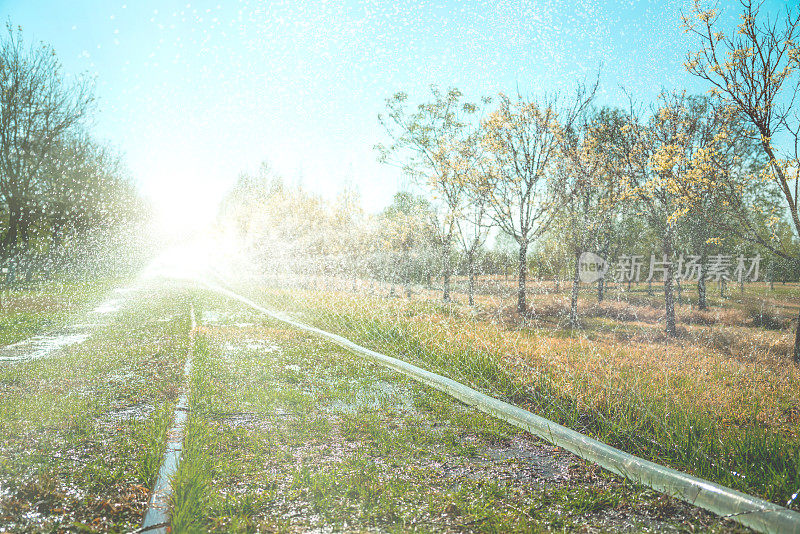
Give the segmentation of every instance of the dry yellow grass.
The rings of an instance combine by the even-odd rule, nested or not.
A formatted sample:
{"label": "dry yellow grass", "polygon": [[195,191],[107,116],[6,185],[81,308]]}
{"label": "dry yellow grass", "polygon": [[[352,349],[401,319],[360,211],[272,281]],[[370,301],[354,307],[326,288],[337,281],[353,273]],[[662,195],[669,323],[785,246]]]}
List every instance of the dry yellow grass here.
{"label": "dry yellow grass", "polygon": [[457,304],[450,310],[420,303],[436,303],[439,293],[418,290],[411,298],[371,299],[365,306],[364,296],[345,292],[325,293],[324,301],[317,304],[346,313],[374,315],[409,325],[429,348],[446,351],[474,349],[501,355],[501,365],[518,377],[521,384],[532,383],[542,372],[552,377],[558,389],[588,407],[608,406],[621,396],[642,396],[701,410],[726,424],[753,425],[769,428],[794,438],[800,438],[800,371],[788,356],[793,333],[790,329],[770,330],[752,326],[741,307],[735,305],[703,311],[683,307],[678,310],[679,336],[669,339],[662,331],[663,310],[652,306],[613,301],[580,305],[584,328],[573,331],[566,328],[568,298],[562,295],[539,295],[532,298],[533,315],[521,316],[514,311],[513,300],[483,295],[477,298],[477,311]]}

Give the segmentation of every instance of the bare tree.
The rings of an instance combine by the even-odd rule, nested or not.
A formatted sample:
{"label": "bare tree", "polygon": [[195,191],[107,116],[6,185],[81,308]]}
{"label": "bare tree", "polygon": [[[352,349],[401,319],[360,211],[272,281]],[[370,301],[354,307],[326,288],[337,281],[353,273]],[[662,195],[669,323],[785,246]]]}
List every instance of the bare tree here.
{"label": "bare tree", "polygon": [[64,81],[59,64],[52,49],[44,44],[28,48],[24,46],[20,28],[15,30],[9,26],[7,38],[0,43],[0,199],[5,204],[7,217],[6,231],[0,243],[0,251],[6,259],[17,253],[18,244],[25,242],[34,219],[41,208],[37,202],[42,189],[41,168],[62,136],[78,125],[87,114],[93,100],[91,86],[84,78],[69,86]]}
{"label": "bare tree", "polygon": [[[684,29],[701,40],[699,50],[689,53],[685,65],[688,71],[711,84],[713,93],[719,96],[724,104],[733,106],[753,127],[752,136],[759,143],[768,162],[764,172],[777,186],[781,193],[796,237],[800,237],[800,117],[795,102],[800,86],[798,71],[800,64],[800,9],[786,8],[784,15],[773,18],[760,15],[762,2],[741,0],[741,21],[734,32],[727,34],[720,29],[718,10],[705,8],[700,0],[695,0],[692,14],[683,17]],[[740,236],[767,248],[777,255],[795,263],[800,263],[799,258],[748,221],[744,220],[738,230]],[[799,313],[793,353],[794,360],[800,364],[800,317]]]}

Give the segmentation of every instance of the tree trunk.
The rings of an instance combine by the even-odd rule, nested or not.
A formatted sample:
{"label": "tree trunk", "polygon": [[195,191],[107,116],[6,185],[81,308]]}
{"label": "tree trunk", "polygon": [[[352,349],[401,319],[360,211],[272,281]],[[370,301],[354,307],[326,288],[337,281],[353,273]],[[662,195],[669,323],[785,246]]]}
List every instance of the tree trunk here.
{"label": "tree trunk", "polygon": [[704,267],[701,263],[699,278],[697,283],[698,295],[698,309],[703,310],[707,310],[706,288]]}
{"label": "tree trunk", "polygon": [[475,279],[474,256],[474,252],[469,252],[467,256],[468,262],[469,279],[468,286],[468,302],[469,306],[474,306],[474,297]]}
{"label": "tree trunk", "polygon": [[523,313],[527,311],[526,292],[527,257],[527,250],[528,244],[526,240],[520,243],[518,263],[518,294],[517,311]]}
{"label": "tree trunk", "polygon": [[450,251],[449,247],[445,247],[443,254],[443,302],[451,302],[450,291],[450,275],[451,277],[450,269],[451,271],[450,262]]}
{"label": "tree trunk", "polygon": [[53,252],[57,253],[61,247],[63,240],[64,229],[67,223],[58,221],[54,223],[51,232],[51,246]]}
{"label": "tree trunk", "polygon": [[798,323],[796,329],[795,343],[794,344],[793,359],[796,364],[800,365],[800,309],[798,312]]}
{"label": "tree trunk", "polygon": [[604,278],[600,278],[597,282],[597,293],[598,303],[602,302],[604,298]]}
{"label": "tree trunk", "polygon": [[575,250],[575,261],[573,281],[571,294],[570,313],[570,324],[572,328],[578,328],[578,314],[577,310],[578,304],[578,295],[580,279],[579,276],[579,266],[580,250]]}
{"label": "tree trunk", "polygon": [[2,246],[2,252],[5,259],[11,258],[16,247],[18,236],[20,213],[19,209],[9,204],[8,228],[0,246]]}
{"label": "tree trunk", "polygon": [[673,266],[670,260],[672,255],[671,231],[668,231],[665,239],[663,247],[667,262],[668,261],[664,279],[665,307],[665,318],[666,326],[665,330],[668,336],[673,336],[676,334],[675,315],[675,307],[673,289]]}
{"label": "tree trunk", "polygon": [[30,234],[30,230],[33,225],[35,214],[29,209],[22,209],[19,224],[18,236],[18,240],[25,244],[29,241]]}

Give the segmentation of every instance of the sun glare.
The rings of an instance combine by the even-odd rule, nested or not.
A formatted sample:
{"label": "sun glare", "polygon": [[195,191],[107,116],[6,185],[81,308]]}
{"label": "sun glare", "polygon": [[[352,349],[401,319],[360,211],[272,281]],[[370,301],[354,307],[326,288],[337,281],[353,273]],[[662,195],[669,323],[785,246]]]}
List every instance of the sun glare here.
{"label": "sun glare", "polygon": [[154,259],[145,269],[142,274],[143,279],[201,280],[203,276],[208,274],[211,263],[208,243],[198,240],[166,250]]}
{"label": "sun glare", "polygon": [[167,239],[182,238],[203,233],[208,230],[215,218],[218,210],[219,196],[218,192],[214,189],[199,186],[190,179],[182,177],[173,177],[165,176],[146,192],[151,200],[154,212],[154,222],[155,230]]}

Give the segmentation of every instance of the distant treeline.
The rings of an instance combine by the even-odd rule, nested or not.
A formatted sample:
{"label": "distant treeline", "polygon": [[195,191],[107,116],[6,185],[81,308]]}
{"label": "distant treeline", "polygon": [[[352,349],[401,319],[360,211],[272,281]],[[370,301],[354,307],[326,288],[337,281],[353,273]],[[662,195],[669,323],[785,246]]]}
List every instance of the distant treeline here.
{"label": "distant treeline", "polygon": [[[434,226],[435,212],[431,201],[421,195],[404,192],[396,193],[390,205],[374,216],[366,211],[357,192],[346,188],[331,202],[300,186],[289,185],[264,163],[255,174],[242,173],[222,203],[219,218],[219,226],[239,241],[265,271],[280,275],[331,276],[358,280],[371,279],[400,286],[415,285],[441,288],[445,266]],[[518,251],[513,237],[496,230],[474,253],[472,264],[463,249],[451,248],[449,262],[451,276],[491,275],[518,281]],[[563,241],[560,221],[555,221],[552,228],[526,254],[526,271],[536,279],[568,282],[572,280],[575,264],[571,246]],[[704,246],[708,258],[723,254],[736,257],[741,254],[749,259],[758,254],[762,255],[758,281],[800,281],[800,266],[759,248],[730,238],[716,240]],[[618,234],[607,250],[612,261],[620,253],[644,258],[640,282],[645,282],[650,255],[659,248],[658,235],[647,230],[636,213],[631,211]],[[687,257],[695,251],[681,247],[680,251]],[[657,282],[662,284],[664,276],[658,275]],[[799,243],[789,245],[800,249]],[[728,271],[733,274],[735,264]]]}
{"label": "distant treeline", "polygon": [[31,279],[66,272],[86,273],[122,265],[130,258],[130,251],[146,209],[119,156],[112,148],[93,139],[89,126],[95,102],[91,81],[85,77],[66,78],[52,48],[44,44],[28,46],[23,41],[21,28],[15,29],[8,25],[6,34],[0,42],[0,267],[7,269],[8,279]]}

